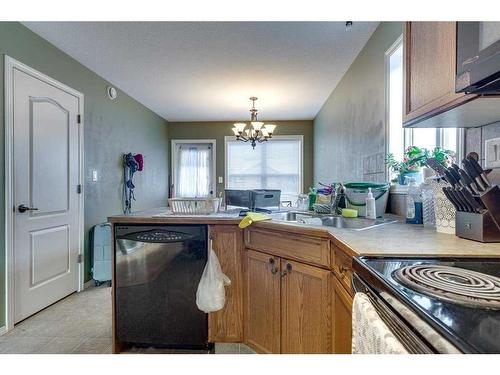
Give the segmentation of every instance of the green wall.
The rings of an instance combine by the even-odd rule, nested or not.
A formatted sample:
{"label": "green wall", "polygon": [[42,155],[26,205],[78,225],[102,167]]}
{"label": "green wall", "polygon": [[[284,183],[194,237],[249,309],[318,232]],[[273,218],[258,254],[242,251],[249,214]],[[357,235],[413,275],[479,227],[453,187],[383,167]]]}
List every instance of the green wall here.
{"label": "green wall", "polygon": [[[135,179],[136,195],[135,209],[143,209],[161,206],[165,206],[167,201],[169,146],[166,121],[136,101],[119,90],[118,97],[114,102],[108,99],[106,93],[107,82],[103,79],[19,23],[9,22],[0,22],[0,127],[0,196],[4,197],[4,74],[4,55],[8,55],[85,94],[84,103],[85,181],[85,222],[86,244],[85,259],[88,259],[87,236],[89,228],[97,223],[104,222],[108,216],[121,213],[122,208],[121,199],[122,180],[121,157],[123,152],[144,153],[145,171],[137,174]],[[0,327],[3,326],[5,305],[5,248],[2,234],[0,244]],[[4,229],[4,199],[0,199],[0,227]],[[98,169],[99,181],[94,183],[90,179],[92,169]],[[86,260],[85,267],[88,280],[90,264]]]}
{"label": "green wall", "polygon": [[[217,176],[224,176],[224,170],[225,150],[224,137],[233,135],[232,128],[235,121],[230,122],[183,122],[177,123],[173,122],[169,122],[169,139],[216,139],[216,162]],[[305,120],[301,121],[269,121],[277,125],[275,135],[304,135],[304,157],[303,164],[304,168],[303,185],[306,192],[313,183],[313,124],[311,120]],[[217,194],[224,190],[224,183],[221,184],[217,183]]]}
{"label": "green wall", "polygon": [[[385,53],[402,33],[402,22],[382,22],[368,41],[314,119],[314,179],[322,181],[335,181],[360,180],[365,179],[363,168],[363,158],[378,154],[385,153],[385,65],[384,61]],[[377,178],[386,178],[383,171]],[[382,171],[386,169],[382,165]]]}

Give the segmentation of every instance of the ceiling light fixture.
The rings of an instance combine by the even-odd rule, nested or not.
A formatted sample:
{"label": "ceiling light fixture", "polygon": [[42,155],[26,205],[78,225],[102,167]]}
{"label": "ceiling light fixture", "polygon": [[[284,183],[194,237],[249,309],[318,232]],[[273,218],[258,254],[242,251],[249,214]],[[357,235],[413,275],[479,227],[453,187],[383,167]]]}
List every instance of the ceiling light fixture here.
{"label": "ceiling light fixture", "polygon": [[251,115],[251,120],[250,125],[247,129],[247,124],[242,122],[240,123],[235,123],[232,129],[237,141],[249,142],[254,150],[256,145],[256,144],[264,142],[271,138],[277,125],[271,124],[265,124],[262,122],[258,121],[258,111],[255,107],[255,101],[259,98],[255,97],[249,97],[252,102],[252,108],[250,109]]}

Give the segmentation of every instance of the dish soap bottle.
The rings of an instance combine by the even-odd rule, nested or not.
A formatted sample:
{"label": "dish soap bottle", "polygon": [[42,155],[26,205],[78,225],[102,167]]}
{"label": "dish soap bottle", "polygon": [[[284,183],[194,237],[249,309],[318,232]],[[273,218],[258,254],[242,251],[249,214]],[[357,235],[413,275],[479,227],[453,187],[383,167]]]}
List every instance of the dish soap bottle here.
{"label": "dish soap bottle", "polygon": [[371,188],[368,188],[368,193],[365,199],[366,207],[366,212],[365,217],[368,219],[376,219],[377,216],[376,211],[375,199],[374,199]]}
{"label": "dish soap bottle", "polygon": [[423,224],[422,199],[420,189],[417,185],[413,176],[409,181],[408,191],[406,199],[406,224]]}

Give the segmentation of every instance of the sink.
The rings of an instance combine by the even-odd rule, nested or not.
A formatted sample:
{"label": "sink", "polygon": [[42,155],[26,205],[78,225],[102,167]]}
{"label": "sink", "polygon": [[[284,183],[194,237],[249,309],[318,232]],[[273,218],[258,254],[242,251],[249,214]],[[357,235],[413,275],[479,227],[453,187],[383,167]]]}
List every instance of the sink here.
{"label": "sink", "polygon": [[351,229],[359,231],[397,222],[397,220],[385,219],[376,219],[376,220],[361,218],[347,218],[339,216],[330,216],[326,217],[322,217],[321,220],[323,226]]}
{"label": "sink", "polygon": [[397,220],[387,219],[376,219],[376,220],[361,218],[347,218],[340,216],[316,214],[311,212],[303,212],[289,211],[287,212],[281,212],[273,213],[271,216],[273,220],[302,223],[307,222],[307,218],[320,218],[322,226],[349,229],[359,231],[397,222]]}
{"label": "sink", "polygon": [[283,221],[287,221],[296,222],[304,218],[317,217],[318,215],[311,212],[290,211],[287,211],[283,212],[276,212],[271,214],[270,216],[271,216],[273,220]]}

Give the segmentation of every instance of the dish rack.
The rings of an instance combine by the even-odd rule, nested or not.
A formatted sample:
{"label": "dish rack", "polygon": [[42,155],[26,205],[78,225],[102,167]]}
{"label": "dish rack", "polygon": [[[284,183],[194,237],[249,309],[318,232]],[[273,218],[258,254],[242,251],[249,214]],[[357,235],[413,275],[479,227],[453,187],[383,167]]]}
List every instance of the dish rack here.
{"label": "dish rack", "polygon": [[169,198],[168,201],[173,214],[186,215],[205,215],[217,213],[219,210],[221,198]]}

